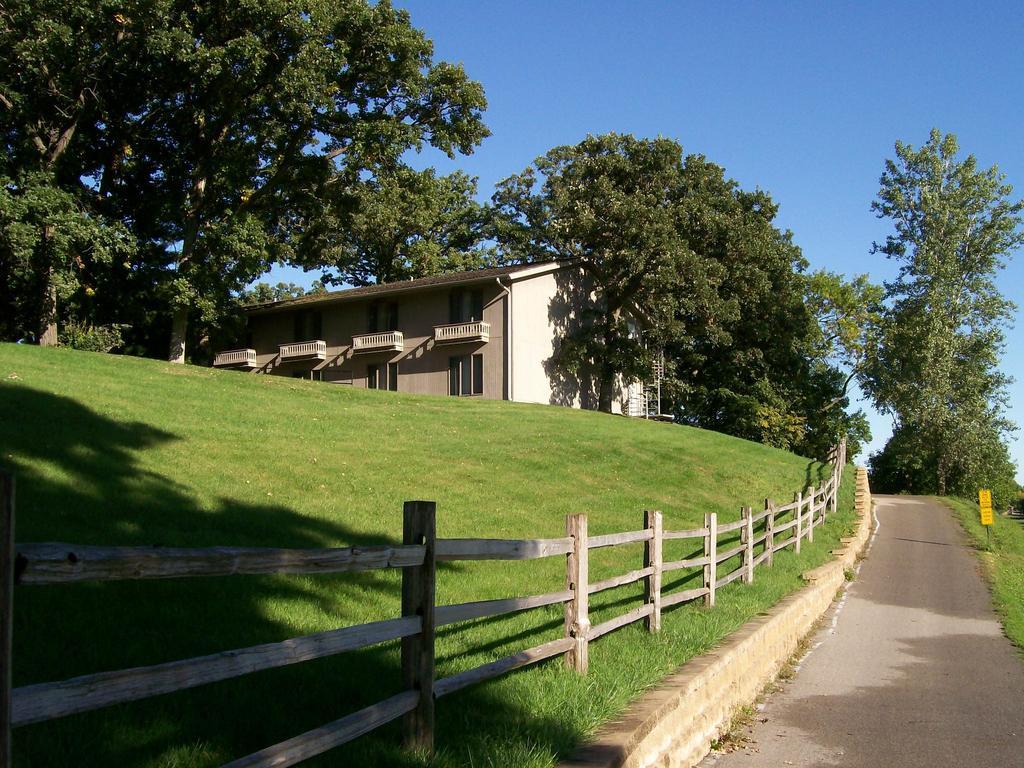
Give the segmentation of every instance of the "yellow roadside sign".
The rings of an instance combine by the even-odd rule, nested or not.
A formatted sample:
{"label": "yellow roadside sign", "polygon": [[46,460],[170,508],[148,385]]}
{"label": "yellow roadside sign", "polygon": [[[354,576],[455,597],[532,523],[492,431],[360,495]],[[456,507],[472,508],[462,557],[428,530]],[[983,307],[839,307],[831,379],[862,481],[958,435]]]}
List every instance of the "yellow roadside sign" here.
{"label": "yellow roadside sign", "polygon": [[991,500],[991,493],[989,489],[981,489],[979,492],[979,507],[981,524],[985,526],[989,526],[993,525],[993,512]]}

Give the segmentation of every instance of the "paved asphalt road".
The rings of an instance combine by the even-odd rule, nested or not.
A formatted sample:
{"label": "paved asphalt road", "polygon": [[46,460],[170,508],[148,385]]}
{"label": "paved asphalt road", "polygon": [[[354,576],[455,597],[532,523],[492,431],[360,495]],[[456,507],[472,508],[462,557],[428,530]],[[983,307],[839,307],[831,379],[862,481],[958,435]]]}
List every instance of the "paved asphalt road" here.
{"label": "paved asphalt road", "polygon": [[727,754],[712,753],[700,767],[729,768],[760,766],[849,766],[857,768],[953,768],[1024,767],[1024,661],[1001,632],[975,554],[966,547],[963,534],[944,507],[926,498],[876,496],[878,527],[869,555],[843,600],[831,609],[794,678],[769,697],[753,724],[744,730],[747,746]]}

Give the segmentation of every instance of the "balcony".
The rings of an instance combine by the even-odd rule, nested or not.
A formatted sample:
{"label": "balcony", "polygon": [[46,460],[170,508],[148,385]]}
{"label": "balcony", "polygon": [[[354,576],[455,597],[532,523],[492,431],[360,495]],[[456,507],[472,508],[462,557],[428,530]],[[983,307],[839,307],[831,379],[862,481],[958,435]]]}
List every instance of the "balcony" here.
{"label": "balcony", "polygon": [[402,352],[404,348],[404,337],[401,331],[388,331],[353,335],[353,354],[385,352]]}
{"label": "balcony", "polygon": [[282,362],[287,362],[311,360],[319,360],[321,361],[326,359],[326,342],[322,340],[312,340],[310,341],[298,342],[287,344],[279,345],[279,357]]}
{"label": "balcony", "polygon": [[489,338],[490,324],[483,321],[473,321],[461,323],[434,326],[434,340],[437,345],[473,342],[487,342]]}
{"label": "balcony", "polygon": [[254,349],[248,348],[233,350],[223,351],[216,354],[213,362],[213,366],[219,368],[233,368],[249,370],[253,369],[257,367],[256,358],[256,353]]}

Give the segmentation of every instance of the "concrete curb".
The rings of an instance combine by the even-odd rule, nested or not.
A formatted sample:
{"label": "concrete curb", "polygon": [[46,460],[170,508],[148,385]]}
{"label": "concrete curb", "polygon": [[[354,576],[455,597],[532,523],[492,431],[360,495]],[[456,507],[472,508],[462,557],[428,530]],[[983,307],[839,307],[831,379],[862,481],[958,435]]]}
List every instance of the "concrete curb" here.
{"label": "concrete curb", "polygon": [[854,536],[842,539],[842,547],[834,551],[835,559],[802,575],[809,585],[779,602],[769,612],[750,621],[726,639],[721,646],[687,663],[631,705],[623,717],[601,729],[596,736],[558,766],[562,768],[645,768],[649,766],[691,768],[709,753],[711,741],[728,727],[735,710],[754,701],[761,690],[776,677],[780,669],[831,604],[844,581],[846,568],[851,568],[868,541],[872,527],[871,496],[866,470],[857,468],[856,506],[860,519]]}

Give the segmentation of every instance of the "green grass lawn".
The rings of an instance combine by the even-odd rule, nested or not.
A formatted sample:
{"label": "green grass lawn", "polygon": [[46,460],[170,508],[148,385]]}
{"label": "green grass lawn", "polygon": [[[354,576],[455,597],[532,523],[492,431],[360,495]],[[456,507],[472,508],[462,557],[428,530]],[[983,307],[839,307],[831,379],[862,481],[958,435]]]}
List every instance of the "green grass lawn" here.
{"label": "green grass lawn", "polygon": [[[645,507],[663,510],[666,530],[700,526],[706,511],[734,521],[744,503],[760,509],[765,496],[788,502],[797,488],[828,476],[828,468],[782,451],[707,431],[553,407],[397,394],[56,349],[0,345],[0,463],[17,474],[17,540],[119,545],[136,544],[319,547],[400,542],[403,499],[435,499],[440,537],[534,538],[563,536],[567,512],[588,512],[590,535],[640,529]],[[397,749],[398,726],[387,727],[309,765],[354,764],[369,766],[548,766],[685,660],[714,646],[721,638],[801,585],[800,571],[821,563],[853,523],[853,472],[847,472],[837,514],[798,558],[788,550],[777,555],[773,569],[759,568],[752,587],[735,582],[720,591],[714,611],[694,605],[667,610],[658,636],[636,624],[592,643],[589,676],[580,678],[555,660],[438,701],[437,753],[431,761]],[[399,572],[376,572],[328,576],[239,577],[15,588],[15,686],[195,656],[399,615]],[[255,751],[399,692],[398,643],[391,644],[14,731],[18,766],[212,766]],[[438,676],[445,676],[562,636],[561,607],[443,628],[438,637]],[[565,558],[523,562],[445,563],[438,571],[439,604],[561,590]],[[592,581],[641,566],[641,544],[591,552]],[[596,624],[640,604],[637,584],[592,596],[591,619]],[[686,556],[694,542],[666,542],[665,560]],[[668,573],[665,588],[693,585],[699,574]]]}
{"label": "green grass lawn", "polygon": [[1024,649],[1024,521],[995,514],[989,535],[980,523],[978,504],[970,500],[946,497],[938,499],[953,510],[976,547],[985,566],[984,570],[992,588],[994,605],[1002,620],[1006,633],[1017,646]]}

